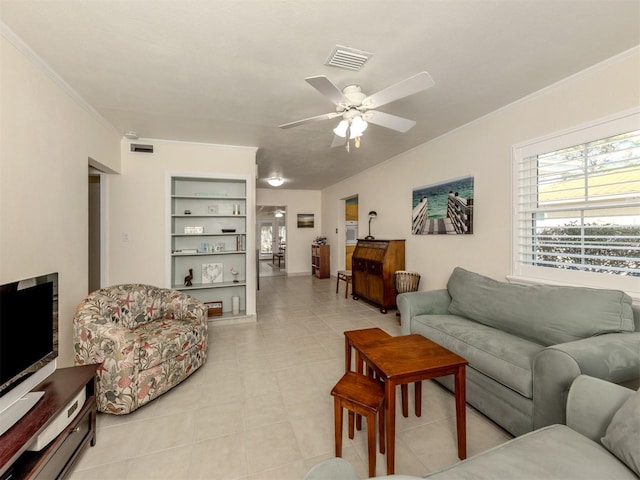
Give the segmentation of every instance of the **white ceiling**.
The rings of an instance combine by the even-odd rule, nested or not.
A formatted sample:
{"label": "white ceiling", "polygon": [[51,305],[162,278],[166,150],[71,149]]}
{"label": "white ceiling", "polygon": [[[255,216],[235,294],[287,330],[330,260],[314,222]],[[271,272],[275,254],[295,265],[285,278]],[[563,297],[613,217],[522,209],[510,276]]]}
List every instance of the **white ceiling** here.
{"label": "white ceiling", "polygon": [[[259,187],[269,188],[264,179],[275,174],[288,180],[282,188],[318,189],[331,185],[599,62],[640,44],[640,1],[634,0],[109,0],[0,0],[0,19],[119,132],[136,131],[140,137],[258,147]],[[330,148],[338,118],[282,131],[277,125],[333,111],[334,105],[304,81],[305,77],[325,74],[340,88],[355,82],[369,95],[426,69],[436,82],[433,88],[387,105],[379,110],[418,121],[416,126],[404,135],[372,124],[364,134],[360,149]],[[323,64],[336,44],[373,52],[374,57],[357,73]]]}

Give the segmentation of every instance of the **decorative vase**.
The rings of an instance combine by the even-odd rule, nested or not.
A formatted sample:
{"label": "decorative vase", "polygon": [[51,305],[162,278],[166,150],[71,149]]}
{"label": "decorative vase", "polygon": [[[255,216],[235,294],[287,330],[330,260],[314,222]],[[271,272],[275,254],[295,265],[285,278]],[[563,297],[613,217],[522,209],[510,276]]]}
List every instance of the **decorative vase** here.
{"label": "decorative vase", "polygon": [[234,315],[238,315],[240,311],[240,297],[238,296],[233,296],[232,299],[232,314]]}

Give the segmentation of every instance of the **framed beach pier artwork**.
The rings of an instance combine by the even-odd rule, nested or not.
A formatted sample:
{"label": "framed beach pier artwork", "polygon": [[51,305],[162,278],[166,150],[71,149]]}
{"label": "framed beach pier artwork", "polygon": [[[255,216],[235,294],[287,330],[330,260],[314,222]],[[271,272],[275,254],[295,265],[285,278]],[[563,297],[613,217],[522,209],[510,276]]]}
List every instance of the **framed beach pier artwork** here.
{"label": "framed beach pier artwork", "polygon": [[438,234],[473,234],[474,188],[474,177],[468,176],[435,184],[414,188],[412,192],[412,233],[417,235]]}

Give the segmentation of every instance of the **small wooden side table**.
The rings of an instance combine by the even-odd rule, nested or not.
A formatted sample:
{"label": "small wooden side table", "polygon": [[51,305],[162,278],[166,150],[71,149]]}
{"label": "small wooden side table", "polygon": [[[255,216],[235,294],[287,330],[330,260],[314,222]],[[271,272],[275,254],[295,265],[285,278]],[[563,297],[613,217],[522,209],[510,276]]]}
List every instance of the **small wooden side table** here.
{"label": "small wooden side table", "polygon": [[[343,408],[348,410],[350,419],[356,414],[365,416],[367,420],[369,477],[375,477],[376,449],[376,415],[379,421],[380,451],[383,455],[385,450],[384,431],[384,388],[380,382],[371,378],[355,372],[346,372],[332,390],[331,394],[334,398],[335,444],[335,451],[336,457],[342,457],[342,440]],[[349,438],[354,439],[353,422],[350,421]]]}
{"label": "small wooden side table", "polygon": [[454,378],[458,456],[461,460],[466,458],[466,370],[467,360],[419,334],[412,334],[407,336],[390,337],[360,349],[360,355],[384,381],[385,385],[387,460],[387,475],[394,474],[395,452],[395,413],[396,407],[395,390],[396,386],[416,381],[416,402],[418,398],[418,384],[425,380],[452,374]]}

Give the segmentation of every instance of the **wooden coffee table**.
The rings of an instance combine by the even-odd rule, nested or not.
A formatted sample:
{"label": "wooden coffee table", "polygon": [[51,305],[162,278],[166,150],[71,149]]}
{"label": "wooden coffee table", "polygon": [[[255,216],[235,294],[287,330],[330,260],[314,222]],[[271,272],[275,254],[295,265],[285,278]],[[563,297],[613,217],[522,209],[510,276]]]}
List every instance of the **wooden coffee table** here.
{"label": "wooden coffee table", "polygon": [[416,382],[416,408],[420,399],[418,397],[421,390],[421,381],[451,374],[455,376],[455,395],[458,453],[460,459],[466,459],[465,367],[469,363],[463,358],[419,334],[405,336],[382,338],[375,342],[359,345],[359,355],[385,382],[386,411],[387,475],[394,474],[395,454],[395,417],[396,403],[395,390],[396,386]]}

